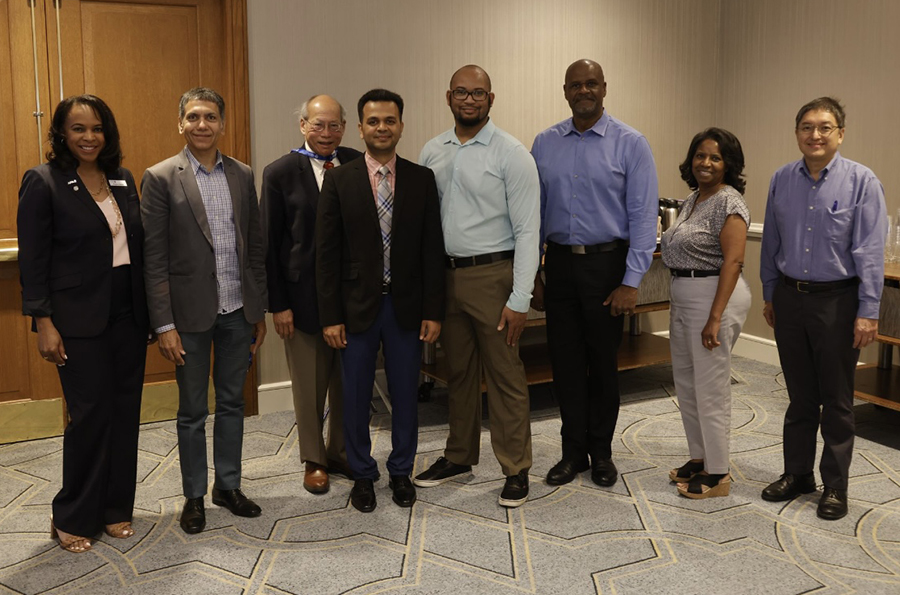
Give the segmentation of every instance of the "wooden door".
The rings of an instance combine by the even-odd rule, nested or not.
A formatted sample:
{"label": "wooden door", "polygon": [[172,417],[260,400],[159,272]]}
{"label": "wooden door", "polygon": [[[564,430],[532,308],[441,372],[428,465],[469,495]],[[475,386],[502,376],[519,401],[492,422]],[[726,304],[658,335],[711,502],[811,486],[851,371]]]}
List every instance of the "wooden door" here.
{"label": "wooden door", "polygon": [[[62,97],[91,92],[107,101],[116,116],[125,156],[123,164],[139,181],[146,168],[180,151],[185,144],[177,131],[179,98],[184,91],[199,84],[217,89],[226,100],[226,134],[221,143],[221,151],[249,163],[249,131],[246,44],[246,0],[134,0],[130,1],[90,0],[0,0],[0,76],[12,84],[0,86],[0,138],[15,138],[14,158],[5,150],[0,160],[3,194],[0,198],[0,238],[15,238],[15,212],[18,183],[24,170],[40,163],[53,110]],[[0,261],[0,336],[17,339],[0,341],[0,361],[5,361],[0,377],[0,408],[9,403],[23,404],[61,399],[57,372],[40,359],[28,320],[22,317],[17,265]],[[145,382],[145,420],[172,418],[177,405],[173,366],[153,348],[149,349]],[[245,389],[249,414],[257,411],[255,383],[249,381]],[[43,108],[44,116],[39,137],[34,117],[36,98]],[[10,419],[11,408],[4,408],[2,418]],[[3,429],[0,422],[0,442],[7,441]]]}

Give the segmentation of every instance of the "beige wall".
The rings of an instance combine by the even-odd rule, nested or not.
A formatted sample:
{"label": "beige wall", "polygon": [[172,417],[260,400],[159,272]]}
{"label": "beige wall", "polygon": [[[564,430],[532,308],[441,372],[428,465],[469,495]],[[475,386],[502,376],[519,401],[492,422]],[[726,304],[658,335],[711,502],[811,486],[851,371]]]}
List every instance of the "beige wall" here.
{"label": "beige wall", "polygon": [[[259,177],[265,165],[302,142],[293,112],[297,105],[314,93],[332,93],[349,111],[345,145],[363,148],[356,129],[355,100],[376,85],[397,91],[406,99],[404,138],[399,147],[400,154],[415,161],[424,142],[453,124],[444,97],[452,71],[467,63],[478,63],[491,74],[496,97],[492,119],[528,146],[537,132],[570,115],[561,91],[566,65],[579,58],[593,58],[603,65],[609,90],[605,105],[611,114],[645,133],[654,151],[659,175],[661,196],[684,196],[687,190],[676,171],[693,133],[713,124],[729,128],[741,138],[747,156],[748,200],[755,221],[762,223],[768,178],[778,166],[799,156],[792,134],[793,117],[801,103],[823,94],[836,94],[848,104],[848,125],[843,154],[871,166],[885,184],[890,208],[900,207],[900,200],[890,194],[900,186],[898,168],[889,169],[886,127],[887,101],[900,92],[900,81],[895,64],[900,48],[891,26],[900,21],[900,3],[892,0],[843,1],[695,0],[392,0],[335,0],[328,2],[254,0],[248,3],[253,167]],[[761,314],[761,296],[758,289],[758,241],[748,244],[747,277],[754,289],[755,304],[745,332],[770,338]],[[279,339],[272,333],[263,350],[260,374],[263,384],[289,379]],[[667,317],[662,314],[649,317],[644,330],[666,329]]]}

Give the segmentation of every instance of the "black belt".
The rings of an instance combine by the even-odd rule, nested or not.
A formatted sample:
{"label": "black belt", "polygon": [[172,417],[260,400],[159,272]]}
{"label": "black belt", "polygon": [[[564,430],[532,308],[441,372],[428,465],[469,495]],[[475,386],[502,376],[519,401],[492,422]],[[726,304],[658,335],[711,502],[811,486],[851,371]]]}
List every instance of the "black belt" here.
{"label": "black belt", "polygon": [[575,254],[589,254],[616,251],[621,248],[627,248],[630,244],[629,240],[617,239],[609,242],[593,245],[571,245],[559,244],[548,240],[548,249],[561,250]]}
{"label": "black belt", "polygon": [[835,281],[823,282],[804,281],[795,279],[782,275],[782,281],[788,287],[802,293],[816,293],[837,290],[852,286],[858,285],[859,281],[857,277]]}
{"label": "black belt", "polygon": [[676,277],[685,277],[698,278],[716,276],[720,275],[720,270],[703,270],[681,269],[670,269],[672,275]]}
{"label": "black belt", "polygon": [[382,288],[382,294],[391,294],[392,284],[388,283],[383,283]]}
{"label": "black belt", "polygon": [[497,252],[466,257],[453,257],[449,255],[445,257],[446,267],[452,269],[463,268],[480,265],[490,264],[514,258],[514,250]]}

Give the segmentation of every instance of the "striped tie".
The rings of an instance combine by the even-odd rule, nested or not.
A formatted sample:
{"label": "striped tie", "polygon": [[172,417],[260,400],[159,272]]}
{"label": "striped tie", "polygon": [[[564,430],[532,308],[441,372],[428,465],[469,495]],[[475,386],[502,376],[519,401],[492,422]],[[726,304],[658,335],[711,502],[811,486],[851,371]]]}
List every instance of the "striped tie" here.
{"label": "striped tie", "polygon": [[393,196],[391,187],[388,177],[390,171],[387,166],[382,166],[378,171],[381,177],[378,183],[377,190],[378,200],[377,209],[380,225],[383,244],[384,260],[384,269],[383,282],[388,285],[391,281],[390,259],[391,243],[391,231],[393,200]]}

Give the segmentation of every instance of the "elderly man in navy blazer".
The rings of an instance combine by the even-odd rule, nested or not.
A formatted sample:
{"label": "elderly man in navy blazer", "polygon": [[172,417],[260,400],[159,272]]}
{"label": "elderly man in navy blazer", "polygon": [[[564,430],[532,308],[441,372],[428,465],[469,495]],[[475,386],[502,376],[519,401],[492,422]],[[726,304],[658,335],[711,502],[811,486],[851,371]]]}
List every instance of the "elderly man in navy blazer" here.
{"label": "elderly man in navy blazer", "polygon": [[396,156],[396,146],[401,138],[403,101],[399,95],[380,88],[365,93],[358,102],[359,128],[367,149],[364,157],[326,173],[319,203],[316,232],[316,269],[320,319],[327,344],[342,351],[345,437],[348,459],[355,480],[350,503],[361,512],[370,512],[377,506],[374,485],[380,474],[371,453],[369,415],[378,349],[382,347],[389,390],[392,400],[392,451],[386,464],[395,503],[402,507],[412,507],[417,497],[410,478],[417,445],[417,393],[422,341],[433,343],[438,337],[445,311],[444,251],[436,184],[432,171]]}
{"label": "elderly man in navy blazer", "polygon": [[[290,373],[301,460],[305,466],[303,485],[309,493],[320,494],[329,491],[329,472],[348,474],[343,429],[341,373],[339,351],[326,344],[319,323],[315,276],[315,225],[318,199],[325,172],[361,156],[358,150],[340,146],[346,123],[345,110],[335,99],[326,95],[317,95],[304,102],[299,109],[300,127],[305,139],[303,145],[274,161],[264,170],[261,197],[263,220],[267,228],[267,251],[266,262],[269,302],[277,333],[283,340]],[[322,436],[327,418],[327,442]]]}
{"label": "elderly man in navy blazer", "polygon": [[180,522],[185,533],[199,533],[205,526],[204,498],[207,488],[206,420],[211,345],[215,351],[213,374],[215,393],[214,457],[215,473],[212,501],[239,516],[259,516],[261,509],[240,491],[244,405],[242,392],[250,356],[261,346],[266,330],[264,316],[267,299],[263,239],[253,175],[249,167],[220,153],[217,146],[225,127],[225,102],[215,90],[200,87],[189,90],[180,98],[179,129],[187,144],[182,152],[148,169],[143,176],[141,209],[145,233],[145,276],[151,325],[159,335],[159,348],[164,357],[175,364],[180,397],[177,424],[183,488],[186,499]]}

